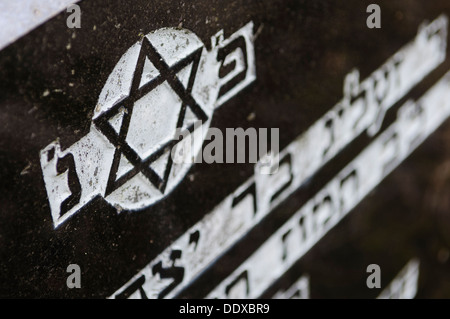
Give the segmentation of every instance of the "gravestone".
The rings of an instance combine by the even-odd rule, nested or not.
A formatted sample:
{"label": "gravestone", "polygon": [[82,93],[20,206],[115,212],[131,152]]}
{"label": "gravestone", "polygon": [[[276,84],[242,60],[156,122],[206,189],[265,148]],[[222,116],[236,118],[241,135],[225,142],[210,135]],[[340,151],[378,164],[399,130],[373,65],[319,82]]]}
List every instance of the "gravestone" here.
{"label": "gravestone", "polygon": [[[367,1],[193,1],[120,1],[92,0],[0,5],[0,127],[0,298],[448,298],[450,294],[450,217],[450,84],[448,38],[450,3],[443,1],[380,0],[375,3]],[[265,133],[268,147],[251,162],[252,136],[224,151],[221,161],[218,147],[208,158],[214,140],[209,132],[222,133],[228,146],[227,129],[255,131],[260,143]],[[232,163],[226,159],[233,149]]]}

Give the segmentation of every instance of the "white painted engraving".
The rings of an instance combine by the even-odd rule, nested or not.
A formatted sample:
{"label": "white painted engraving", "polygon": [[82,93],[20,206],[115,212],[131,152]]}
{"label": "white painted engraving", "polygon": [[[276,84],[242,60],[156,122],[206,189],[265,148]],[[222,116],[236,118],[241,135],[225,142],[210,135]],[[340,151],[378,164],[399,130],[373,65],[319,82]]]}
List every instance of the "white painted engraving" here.
{"label": "white painted engraving", "polygon": [[[204,270],[274,209],[279,204],[297,189],[321,167],[367,128],[372,134],[378,130],[385,112],[414,86],[442,62],[445,60],[447,40],[447,17],[442,16],[427,25],[422,25],[415,40],[401,49],[367,79],[360,83],[357,71],[350,72],[345,81],[344,98],[306,131],[280,152],[279,162],[272,164],[280,167],[274,175],[258,174],[267,164],[261,161],[255,165],[255,174],[225,199],[201,220],[175,241],[143,269],[110,297],[128,297],[127,291],[136,286],[137,279],[142,281],[142,290],[147,298],[174,297]],[[170,257],[174,251],[181,252],[180,257],[176,259],[176,264],[184,270],[183,277],[177,279],[161,277],[160,273],[151,271],[159,264],[170,270],[174,265],[174,261]],[[385,70],[387,74],[384,81],[379,77]],[[385,90],[378,89],[383,85],[387,86]]]}
{"label": "white painted engraving", "polygon": [[236,298],[258,298],[269,285],[286,271],[314,245],[347,214],[420,144],[444,122],[450,115],[450,71],[417,102],[409,100],[399,109],[396,121],[377,138],[359,155],[351,162],[331,181],[299,210],[280,228],[250,257],[208,295],[209,298],[228,298],[227,293],[236,282],[237,277],[246,281],[246,289],[242,289],[238,295],[234,292]]}
{"label": "white painted engraving", "polygon": [[[198,37],[190,31],[185,29],[163,28],[150,33],[128,50],[118,62],[106,82],[94,111],[90,132],[78,142],[62,151],[59,141],[55,141],[41,151],[41,164],[55,228],[63,223],[96,196],[102,196],[120,212],[124,210],[138,210],[148,207],[168,195],[182,180],[193,163],[189,158],[194,158],[201,149],[202,143],[193,143],[192,148],[185,147],[189,139],[179,138],[187,135],[198,141],[204,140],[215,109],[224,103],[256,79],[253,40],[253,23],[249,22],[225,40],[222,30],[212,37],[212,47],[209,52]],[[185,160],[172,161],[171,149],[183,148]]]}
{"label": "white painted engraving", "polygon": [[416,295],[418,286],[419,272],[419,261],[416,259],[412,259],[401,271],[396,277],[382,292],[377,299],[413,299]]}
{"label": "white painted engraving", "polygon": [[68,7],[70,5],[78,2],[80,0],[15,0],[11,1],[0,1],[0,50],[40,25]]}
{"label": "white painted engraving", "polygon": [[295,283],[286,290],[285,291],[281,290],[276,293],[273,297],[273,299],[309,299],[310,297],[310,288],[309,277],[305,275],[306,276],[301,276]]}

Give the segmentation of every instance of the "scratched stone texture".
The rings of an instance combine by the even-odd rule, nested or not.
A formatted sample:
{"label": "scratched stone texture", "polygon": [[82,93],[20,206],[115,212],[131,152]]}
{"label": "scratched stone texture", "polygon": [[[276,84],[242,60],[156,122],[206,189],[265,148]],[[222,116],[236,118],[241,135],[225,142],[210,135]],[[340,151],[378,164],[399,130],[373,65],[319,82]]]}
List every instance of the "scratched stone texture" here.
{"label": "scratched stone texture", "polygon": [[[69,146],[87,134],[98,97],[107,78],[117,62],[129,47],[139,40],[140,35],[160,28],[181,26],[194,32],[205,43],[210,43],[209,38],[222,28],[227,36],[251,20],[262,28],[255,42],[257,80],[215,112],[211,126],[223,129],[230,127],[280,127],[280,149],[307,129],[341,99],[344,77],[355,67],[364,79],[405,44],[413,40],[421,23],[432,20],[444,13],[450,16],[450,3],[446,1],[376,1],[382,7],[382,29],[366,28],[366,6],[374,1],[274,1],[167,1],[118,1],[92,0],[79,2],[82,12],[82,29],[67,29],[66,24],[67,13],[62,12],[0,51],[0,298],[104,298],[111,295],[154,258],[253,174],[252,164],[195,164],[181,183],[165,200],[139,212],[124,212],[120,215],[101,198],[97,198],[75,215],[69,222],[54,231],[39,159],[39,151],[58,137],[62,146]],[[420,259],[420,274],[417,298],[450,298],[450,124],[448,120],[315,246],[261,296],[269,298],[278,290],[287,288],[303,274],[310,276],[310,294],[312,298],[376,298],[380,291],[366,288],[366,266],[375,262],[381,266],[383,288],[412,257]],[[359,138],[314,175],[310,182],[292,195],[217,262],[180,294],[182,298],[202,298],[237,267],[300,207],[369,143],[370,137]],[[401,101],[421,95],[450,68],[448,49],[447,60],[427,77]],[[68,289],[66,267],[73,263],[80,265],[82,272],[82,289]],[[395,106],[386,116],[386,124],[394,118]]]}

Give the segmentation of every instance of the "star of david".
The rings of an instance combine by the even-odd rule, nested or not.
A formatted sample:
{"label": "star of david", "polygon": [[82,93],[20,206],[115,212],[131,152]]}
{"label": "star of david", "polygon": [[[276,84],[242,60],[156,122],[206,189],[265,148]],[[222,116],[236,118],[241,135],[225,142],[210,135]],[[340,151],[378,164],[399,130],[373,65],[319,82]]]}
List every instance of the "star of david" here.
{"label": "star of david", "polygon": [[[135,102],[166,81],[182,102],[176,126],[172,129],[182,128],[187,108],[201,121],[207,121],[207,115],[197,103],[191,94],[201,55],[202,47],[196,50],[183,59],[169,67],[161,56],[145,36],[142,43],[133,78],[129,95],[125,98],[115,103],[114,106],[94,120],[94,124],[108,139],[116,147],[114,157],[106,188],[105,197],[127,182],[137,174],[141,173],[163,194],[166,187],[173,162],[171,156],[168,156],[168,160],[163,174],[158,174],[150,165],[169,151],[180,141],[179,137],[164,144],[156,151],[146,158],[142,158],[126,141]],[[160,73],[146,84],[141,85],[141,80],[147,58]],[[123,155],[134,167],[123,175],[117,178],[120,160]],[[192,63],[192,66],[187,85],[183,85],[177,76],[178,72]],[[118,133],[108,121],[120,112],[124,113]],[[185,128],[191,134],[194,130],[194,123]]]}

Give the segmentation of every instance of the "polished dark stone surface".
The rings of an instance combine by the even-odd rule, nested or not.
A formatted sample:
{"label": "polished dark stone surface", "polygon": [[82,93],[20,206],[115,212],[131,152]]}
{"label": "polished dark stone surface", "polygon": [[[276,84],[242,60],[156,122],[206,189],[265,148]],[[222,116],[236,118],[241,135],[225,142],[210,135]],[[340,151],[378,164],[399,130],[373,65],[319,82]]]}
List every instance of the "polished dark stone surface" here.
{"label": "polished dark stone surface", "polygon": [[[140,212],[119,214],[101,198],[94,200],[60,228],[54,231],[39,161],[39,151],[59,136],[62,147],[71,145],[89,131],[92,113],[103,85],[122,54],[144,34],[159,28],[181,26],[195,32],[205,44],[221,28],[229,35],[251,20],[262,29],[255,43],[257,81],[215,112],[211,126],[217,127],[280,127],[280,148],[288,144],[341,99],[344,76],[356,66],[364,79],[400,48],[414,38],[423,20],[433,20],[442,13],[450,14],[450,3],[446,1],[377,1],[382,9],[382,29],[367,29],[366,24],[368,1],[132,1],[91,0],[82,2],[82,29],[67,29],[66,24],[67,13],[63,12],[4,49],[0,53],[0,297],[107,298],[243,182],[254,173],[251,164],[198,164],[192,167],[187,178],[163,201]],[[450,298],[450,292],[450,125],[448,121],[434,134],[273,286],[263,296],[267,296],[281,288],[286,288],[303,273],[309,273],[312,298],[374,298],[378,293],[365,287],[367,264],[378,263],[382,270],[382,282],[385,286],[413,256],[421,260],[418,298]],[[180,297],[202,297],[250,255],[261,243],[361,150],[371,139],[363,136],[318,172],[309,184],[294,194],[187,289]],[[407,96],[420,96],[449,69],[447,60]],[[82,272],[82,289],[68,289],[66,267],[72,263],[80,265]],[[256,114],[254,120],[247,121],[250,113]]]}

